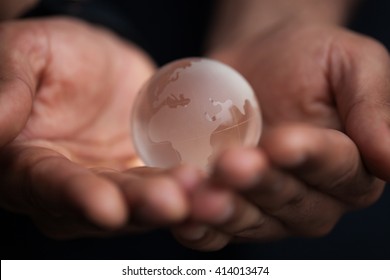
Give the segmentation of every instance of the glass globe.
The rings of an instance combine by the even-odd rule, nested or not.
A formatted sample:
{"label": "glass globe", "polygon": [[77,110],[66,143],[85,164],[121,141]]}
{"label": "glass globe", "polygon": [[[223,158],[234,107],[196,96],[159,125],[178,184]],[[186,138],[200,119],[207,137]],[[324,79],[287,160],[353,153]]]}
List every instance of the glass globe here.
{"label": "glass globe", "polygon": [[261,135],[262,123],[260,109],[252,88],[246,80],[236,71],[227,65],[213,60],[201,58],[186,58],[169,63],[163,67],[144,85],[135,101],[131,118],[131,132],[136,151],[146,165],[154,167],[169,168],[184,162],[192,164],[207,170],[212,165],[213,161],[220,151],[232,146],[256,146]]}

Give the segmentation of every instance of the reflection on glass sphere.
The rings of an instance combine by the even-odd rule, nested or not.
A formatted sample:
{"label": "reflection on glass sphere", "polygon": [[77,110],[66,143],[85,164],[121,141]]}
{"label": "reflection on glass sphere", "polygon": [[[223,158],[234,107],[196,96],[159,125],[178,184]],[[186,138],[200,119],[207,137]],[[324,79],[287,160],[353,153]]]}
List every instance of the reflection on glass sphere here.
{"label": "reflection on glass sphere", "polygon": [[134,105],[131,123],[133,141],[138,154],[147,166],[169,168],[184,162],[192,164],[207,170],[220,151],[231,146],[256,146],[261,135],[262,122],[259,107],[253,91],[247,81],[236,71],[230,67],[214,60],[199,58],[188,58],[172,62],[163,67],[144,85],[139,94]]}

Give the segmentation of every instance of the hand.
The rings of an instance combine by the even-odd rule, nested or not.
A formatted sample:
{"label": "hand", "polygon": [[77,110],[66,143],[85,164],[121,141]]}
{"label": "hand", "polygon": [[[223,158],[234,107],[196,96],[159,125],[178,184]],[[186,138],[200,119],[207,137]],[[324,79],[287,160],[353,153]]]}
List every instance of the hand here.
{"label": "hand", "polygon": [[387,124],[390,110],[388,106],[390,99],[389,91],[390,57],[385,48],[378,42],[340,27],[296,20],[290,20],[275,26],[266,33],[258,36],[252,40],[238,43],[237,45],[215,53],[215,57],[232,65],[247,78],[254,88],[262,108],[262,113],[266,128],[288,122],[301,122],[343,131],[356,143],[369,170],[384,180],[390,180],[390,172],[386,166],[390,166],[390,145],[386,142]]}
{"label": "hand", "polygon": [[185,193],[185,187],[195,183],[199,173],[189,168],[182,167],[166,171],[144,168],[126,170],[138,165],[129,133],[129,121],[130,111],[136,94],[143,83],[154,71],[154,66],[146,54],[133,45],[126,43],[107,31],[74,19],[54,19],[7,22],[0,26],[0,55],[2,63],[0,67],[0,181],[0,205],[10,210],[29,215],[46,234],[58,238],[67,238],[88,235],[105,235],[116,231],[135,232],[153,227],[180,221],[188,214],[188,203]]}
{"label": "hand", "polygon": [[253,240],[264,241],[294,236],[322,236],[330,232],[341,216],[348,211],[369,206],[378,199],[383,189],[383,182],[373,176],[389,179],[389,170],[390,150],[386,141],[388,116],[390,63],[388,55],[382,46],[370,39],[337,27],[296,21],[283,23],[249,41],[241,42],[214,53],[213,57],[229,63],[243,74],[253,86],[260,102],[265,127],[259,149],[227,151],[217,162],[213,179],[208,186],[194,196],[192,220],[186,225],[177,228],[174,233],[179,241],[189,247],[202,250],[214,250],[222,247],[232,240]]}

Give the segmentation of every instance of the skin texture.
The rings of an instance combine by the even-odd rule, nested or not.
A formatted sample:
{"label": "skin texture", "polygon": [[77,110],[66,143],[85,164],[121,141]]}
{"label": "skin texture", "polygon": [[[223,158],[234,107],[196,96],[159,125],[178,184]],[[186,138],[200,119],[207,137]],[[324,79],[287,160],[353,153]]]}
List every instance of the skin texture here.
{"label": "skin texture", "polygon": [[[245,76],[254,88],[261,105],[265,127],[258,149],[240,149],[228,151],[220,157],[216,164],[214,173],[206,188],[196,193],[192,201],[193,215],[187,224],[176,228],[173,233],[181,243],[188,247],[203,250],[217,250],[232,241],[266,241],[295,236],[315,237],[327,235],[345,212],[366,207],[374,203],[380,196],[383,190],[383,181],[376,178],[389,179],[387,167],[390,152],[386,137],[388,133],[390,60],[387,51],[377,42],[334,25],[309,23],[302,20],[289,20],[276,25],[270,31],[213,52],[211,56],[232,65]],[[213,200],[207,199],[211,195]]]}

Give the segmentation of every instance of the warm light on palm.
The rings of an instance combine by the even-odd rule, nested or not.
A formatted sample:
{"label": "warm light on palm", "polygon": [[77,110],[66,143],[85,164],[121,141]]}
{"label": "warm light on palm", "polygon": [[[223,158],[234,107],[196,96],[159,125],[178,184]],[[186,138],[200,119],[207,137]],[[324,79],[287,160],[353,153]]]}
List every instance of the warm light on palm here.
{"label": "warm light on palm", "polygon": [[[135,46],[120,39],[108,31],[74,19],[53,19],[11,22],[0,28],[0,35],[4,48],[1,53],[4,57],[1,70],[0,103],[5,110],[0,110],[0,125],[2,129],[0,143],[8,143],[0,152],[1,178],[3,185],[1,205],[7,209],[28,214],[44,232],[51,236],[61,238],[107,234],[102,228],[119,229],[131,232],[183,219],[187,212],[187,207],[184,201],[184,192],[167,172],[151,169],[128,169],[139,164],[132,145],[130,131],[130,117],[133,101],[139,89],[155,69],[149,57]],[[133,219],[142,221],[134,224]],[[159,191],[168,194],[162,196]]]}
{"label": "warm light on palm", "polygon": [[45,26],[39,27],[47,30],[41,34],[46,35],[49,46],[45,67],[37,78],[39,82],[32,105],[32,110],[26,126],[18,137],[17,141],[22,141],[26,144],[43,145],[49,148],[58,149],[74,161],[90,166],[103,166],[123,169],[129,166],[135,155],[130,139],[129,120],[130,112],[134,97],[142,84],[151,74],[153,70],[153,66],[139,50],[115,37],[109,33],[89,26],[61,21],[47,21]]}

